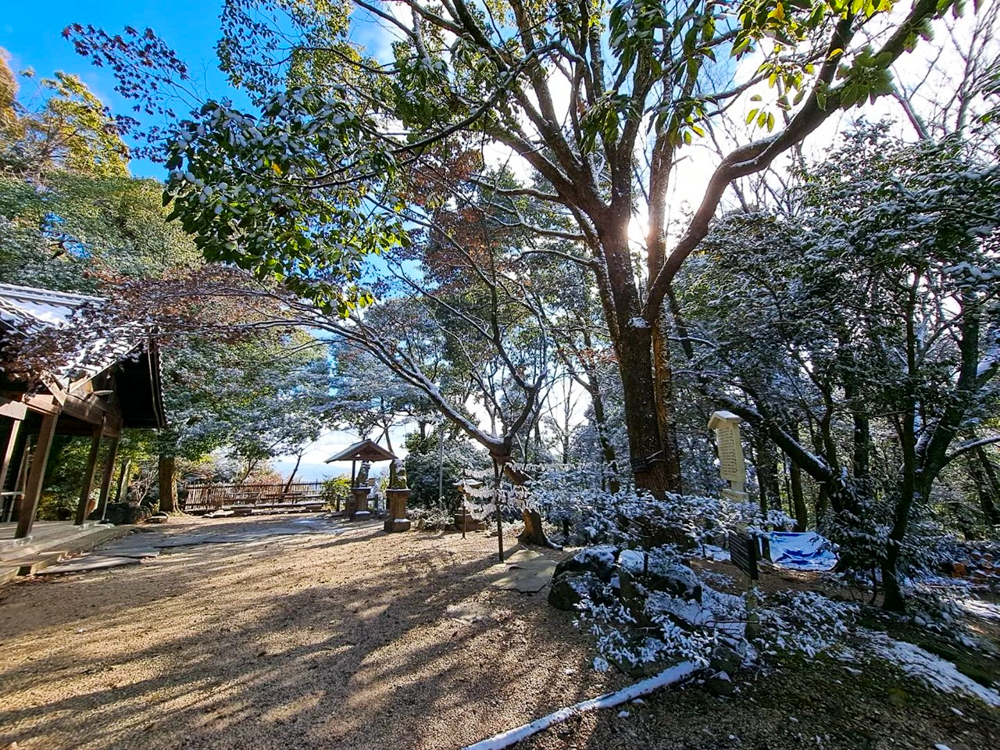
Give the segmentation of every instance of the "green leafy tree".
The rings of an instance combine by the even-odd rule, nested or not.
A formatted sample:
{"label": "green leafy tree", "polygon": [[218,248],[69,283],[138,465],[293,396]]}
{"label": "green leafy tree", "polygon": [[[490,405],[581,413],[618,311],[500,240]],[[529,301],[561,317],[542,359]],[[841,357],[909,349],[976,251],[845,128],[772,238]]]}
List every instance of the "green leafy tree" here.
{"label": "green leafy tree", "polygon": [[[324,3],[227,3],[223,16],[222,62],[233,83],[244,88],[261,108],[258,115],[212,101],[180,128],[168,161],[175,212],[210,259],[224,259],[263,276],[277,277],[325,311],[345,313],[370,299],[358,282],[363,257],[410,243],[409,227],[398,218],[405,208],[427,218],[472,185],[484,185],[508,199],[539,202],[565,219],[565,227],[540,226],[511,213],[542,248],[553,237],[572,240],[592,270],[621,374],[631,467],[638,485],[657,492],[678,488],[680,473],[663,302],[679,268],[704,239],[724,193],[733,181],[765,169],[842,108],[858,106],[890,91],[889,69],[953,3],[917,0],[904,12],[889,0],[787,3],[782,0],[748,0],[734,6],[713,2],[505,2],[472,7],[462,0],[438,7],[411,0],[393,4],[356,0],[355,7],[396,37],[390,61],[358,48],[349,37],[353,19],[343,6]],[[694,213],[674,242],[667,237],[667,197],[678,159],[760,83],[770,86],[768,97],[746,115],[763,133],[734,145],[717,163]],[[187,74],[160,42],[134,31],[118,37],[76,24],[65,31],[81,53],[120,72],[127,93],[145,73],[158,92],[184,85]],[[486,145],[507,152],[531,169],[531,178],[512,186],[496,179],[492,169],[469,158]],[[638,263],[629,240],[629,224],[640,202],[649,227]],[[275,26],[257,21],[259,12],[280,19]],[[748,66],[751,53],[762,62]]]}
{"label": "green leafy tree", "polygon": [[[95,177],[127,176],[128,150],[121,138],[115,121],[108,110],[77,76],[57,71],[54,77],[41,79],[27,104],[22,104],[16,79],[7,62],[9,58],[5,50],[0,49],[0,136],[0,173],[7,173],[39,179],[52,169],[62,169]],[[34,80],[34,73],[27,71],[21,75]]]}

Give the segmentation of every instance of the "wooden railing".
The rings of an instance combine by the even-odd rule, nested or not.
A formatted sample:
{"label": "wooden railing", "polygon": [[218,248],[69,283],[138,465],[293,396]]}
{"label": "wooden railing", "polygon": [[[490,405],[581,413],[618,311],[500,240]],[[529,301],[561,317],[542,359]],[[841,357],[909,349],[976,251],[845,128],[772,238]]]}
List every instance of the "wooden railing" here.
{"label": "wooden railing", "polygon": [[194,513],[245,507],[264,509],[275,509],[320,508],[324,500],[322,482],[300,482],[288,485],[284,483],[266,484],[192,484],[187,486],[186,496],[181,503],[183,510]]}

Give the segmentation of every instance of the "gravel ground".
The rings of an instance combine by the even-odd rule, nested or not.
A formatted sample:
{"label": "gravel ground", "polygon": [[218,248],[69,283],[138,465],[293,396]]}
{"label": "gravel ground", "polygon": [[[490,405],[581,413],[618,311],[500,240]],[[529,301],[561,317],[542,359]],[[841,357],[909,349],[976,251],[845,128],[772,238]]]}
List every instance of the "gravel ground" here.
{"label": "gravel ground", "polygon": [[[210,544],[170,549],[141,565],[19,582],[0,590],[0,632],[4,641],[0,669],[0,748],[15,741],[22,750],[49,748],[198,748],[260,750],[271,748],[457,748],[625,683],[625,677],[593,673],[589,637],[572,627],[572,616],[547,607],[544,597],[497,590],[488,583],[498,572],[495,537],[415,532],[388,536],[372,523],[339,533],[310,533],[229,544]],[[252,531],[289,524],[287,519],[201,520],[150,531],[145,534],[187,535],[194,531]]]}

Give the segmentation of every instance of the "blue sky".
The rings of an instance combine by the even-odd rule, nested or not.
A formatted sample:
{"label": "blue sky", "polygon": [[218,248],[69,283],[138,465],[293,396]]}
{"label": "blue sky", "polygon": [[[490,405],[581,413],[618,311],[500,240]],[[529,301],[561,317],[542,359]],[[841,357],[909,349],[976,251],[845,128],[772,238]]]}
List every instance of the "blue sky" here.
{"label": "blue sky", "polygon": [[[218,34],[218,15],[222,3],[211,0],[173,0],[166,2],[151,0],[72,2],[65,0],[49,0],[40,5],[25,2],[9,4],[0,22],[0,43],[12,56],[11,64],[15,71],[30,67],[40,76],[50,76],[58,70],[79,75],[96,95],[116,113],[129,113],[130,105],[114,92],[115,81],[110,72],[93,66],[84,58],[76,54],[71,44],[61,36],[62,30],[71,23],[94,24],[114,34],[127,24],[139,29],[151,26],[187,62],[193,74],[202,80],[209,91],[220,94],[227,89],[224,78],[217,68],[214,47]],[[133,161],[131,168],[134,175],[162,178],[164,170],[151,163]]]}
{"label": "blue sky", "polygon": [[[89,61],[75,52],[71,43],[62,37],[62,30],[71,23],[91,24],[113,34],[128,26],[138,29],[151,28],[170,46],[187,65],[200,90],[204,90],[214,97],[230,96],[239,105],[241,98],[228,87],[225,77],[218,69],[215,47],[219,34],[219,16],[222,0],[129,0],[93,0],[88,3],[52,0],[38,4],[10,1],[4,4],[9,6],[0,17],[0,45],[11,54],[11,65],[15,71],[31,67],[39,77],[51,76],[57,70],[78,75],[98,97],[116,113],[131,114],[131,104],[114,92],[115,80],[110,71],[92,66]],[[352,24],[352,39],[367,44],[376,54],[383,58],[388,52],[388,35],[365,14],[354,13]],[[163,178],[166,174],[162,168],[149,162],[133,161],[130,169],[135,176]]]}
{"label": "blue sky", "polygon": [[[92,24],[115,34],[127,25],[140,30],[150,26],[185,61],[203,89],[216,97],[233,95],[218,67],[214,49],[219,33],[218,18],[222,0],[173,0],[169,2],[146,0],[118,1],[94,0],[89,3],[50,0],[42,5],[27,3],[9,3],[0,19],[0,45],[11,54],[11,67],[16,71],[31,67],[40,78],[61,71],[78,75],[98,97],[116,113],[131,113],[131,104],[114,91],[115,79],[108,70],[95,67],[74,51],[72,44],[62,37],[62,30],[71,23]],[[304,479],[314,479],[350,471],[349,465],[325,465],[322,460],[359,439],[354,435],[335,430],[325,434],[307,451],[297,476]],[[356,40],[374,40],[377,48],[384,51],[375,26],[359,18],[353,35]],[[129,166],[135,176],[164,178],[164,169],[153,163],[133,160]],[[294,457],[282,457],[273,462],[278,471],[288,472],[295,462]],[[393,446],[402,446],[404,430],[393,430]],[[33,89],[30,81],[22,81],[23,94]]]}

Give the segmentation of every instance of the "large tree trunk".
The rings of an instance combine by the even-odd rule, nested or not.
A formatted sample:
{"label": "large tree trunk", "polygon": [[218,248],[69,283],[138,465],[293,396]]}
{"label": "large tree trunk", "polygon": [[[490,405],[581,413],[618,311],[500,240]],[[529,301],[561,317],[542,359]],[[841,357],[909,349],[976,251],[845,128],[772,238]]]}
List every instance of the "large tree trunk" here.
{"label": "large tree trunk", "polygon": [[622,327],[616,345],[623,387],[625,419],[629,438],[630,460],[637,488],[646,490],[661,498],[666,492],[680,491],[676,452],[665,444],[660,429],[660,418],[657,406],[657,389],[654,381],[651,328],[629,324]]}
{"label": "large tree trunk", "polygon": [[132,463],[131,459],[127,459],[123,462],[120,473],[115,495],[114,502],[118,503],[122,501],[123,494],[127,496],[127,488],[130,480],[130,476],[132,468]]}
{"label": "large tree trunk", "polygon": [[981,506],[987,525],[994,526],[1000,525],[1000,509],[996,506],[1000,499],[1000,485],[995,468],[984,447],[980,445],[968,459],[970,472],[977,487],[977,491]]}
{"label": "large tree trunk", "polygon": [[158,464],[159,507],[162,512],[171,513],[176,511],[178,501],[176,479],[176,459],[172,456],[160,455]]}
{"label": "large tree trunk", "polygon": [[518,537],[518,540],[523,543],[537,546],[550,547],[555,546],[547,538],[542,526],[542,519],[539,513],[535,510],[524,508],[522,511],[522,518],[524,525],[524,529]]}
{"label": "large tree trunk", "polygon": [[675,396],[669,347],[664,320],[661,316],[652,333],[654,380],[659,430],[664,451],[663,456],[664,468],[669,478],[670,490],[678,493],[682,491],[680,456],[677,432]]}
{"label": "large tree trunk", "polygon": [[[519,542],[531,545],[560,549],[560,547],[549,540],[544,531],[542,517],[538,511],[530,508],[521,508],[524,529],[518,537]],[[514,467],[513,463],[504,462],[502,471],[509,481],[517,485],[522,485],[530,479],[528,475]]]}
{"label": "large tree trunk", "polygon": [[[658,387],[654,374],[653,323],[644,317],[642,303],[635,281],[628,237],[628,226],[631,216],[631,206],[619,195],[598,227],[600,243],[606,262],[606,284],[599,283],[602,305],[608,322],[622,380],[626,428],[629,439],[630,463],[637,488],[661,497],[667,492],[679,492],[680,479],[675,445],[667,444],[661,428],[661,408],[658,404],[662,389]],[[665,384],[670,382],[662,368],[670,366],[665,357],[658,357]]]}

